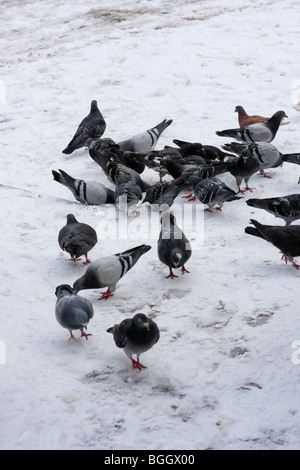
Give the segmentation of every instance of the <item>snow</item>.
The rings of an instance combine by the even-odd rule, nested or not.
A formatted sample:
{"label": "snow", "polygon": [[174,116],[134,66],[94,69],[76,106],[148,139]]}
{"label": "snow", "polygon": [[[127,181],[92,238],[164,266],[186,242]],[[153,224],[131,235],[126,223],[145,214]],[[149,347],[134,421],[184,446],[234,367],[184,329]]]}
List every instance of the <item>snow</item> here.
{"label": "snow", "polygon": [[[151,220],[151,231],[131,229],[131,238],[115,238],[102,228],[115,228],[116,209],[78,204],[69,190],[53,181],[51,170],[61,168],[77,178],[98,180],[114,188],[84,148],[68,156],[61,154],[83,116],[88,115],[91,99],[96,99],[108,125],[104,136],[119,141],[145,130],[166,118],[174,121],[162,135],[156,148],[172,145],[173,138],[220,146],[230,140],[216,136],[215,131],[238,126],[234,107],[241,103],[250,114],[270,115],[282,108],[288,115],[289,125],[281,126],[273,143],[283,153],[300,151],[300,115],[295,108],[300,75],[299,52],[299,4],[297,0],[255,0],[249,4],[234,0],[228,5],[223,1],[145,0],[111,1],[2,0],[0,7],[1,85],[0,111],[2,258],[0,336],[0,391],[0,449],[52,449],[160,450],[245,449],[287,450],[300,448],[299,358],[296,351],[300,340],[298,294],[300,272],[282,261],[276,248],[243,232],[251,217],[265,223],[280,225],[284,223],[265,212],[248,207],[243,199],[225,204],[222,212],[206,213],[200,202],[191,203],[200,215],[200,237],[188,224],[184,231],[193,244],[193,254],[186,267],[191,272],[173,280],[165,278],[169,270],[158,261],[156,246],[159,230],[157,214]],[[68,333],[55,320],[55,287],[63,282],[71,284],[86,271],[82,262],[70,263],[57,244],[57,237],[70,211],[81,221],[92,225],[102,237],[90,254],[92,260],[145,242],[153,247],[119,283],[115,295],[107,301],[98,301],[99,291],[91,290],[80,293],[92,302],[96,313],[87,330],[94,336],[68,341]],[[115,346],[107,328],[140,311],[154,318],[162,332],[159,342],[141,358],[147,369],[134,371],[126,355]],[[269,172],[273,179],[252,176],[253,197],[269,197],[298,192],[299,167],[286,164]],[[157,174],[147,168],[142,177],[151,184],[157,181]],[[175,203],[183,208],[181,195]],[[143,213],[141,227],[148,216]]]}

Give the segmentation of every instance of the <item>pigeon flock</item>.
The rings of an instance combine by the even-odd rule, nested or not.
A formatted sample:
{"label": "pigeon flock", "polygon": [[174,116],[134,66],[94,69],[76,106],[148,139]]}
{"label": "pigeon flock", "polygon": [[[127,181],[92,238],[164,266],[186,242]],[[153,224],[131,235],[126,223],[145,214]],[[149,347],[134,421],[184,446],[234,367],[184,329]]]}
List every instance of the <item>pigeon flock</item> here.
{"label": "pigeon flock", "polygon": [[[300,226],[290,224],[300,218],[300,193],[265,199],[251,198],[245,201],[245,193],[252,190],[248,184],[251,177],[257,173],[267,178],[266,169],[280,167],[286,162],[300,165],[300,153],[281,154],[272,143],[287,116],[284,111],[277,111],[269,119],[256,115],[249,116],[241,105],[234,108],[238,115],[239,127],[215,132],[219,136],[236,140],[222,145],[222,150],[212,145],[173,139],[174,145],[156,151],[156,146],[162,133],[171,125],[172,121],[165,119],[157,125],[120,142],[116,142],[103,136],[107,126],[96,100],[92,100],[89,114],[80,123],[72,139],[62,153],[69,154],[82,147],[100,167],[110,183],[116,187],[113,191],[98,181],[86,181],[77,176],[71,176],[62,169],[52,171],[54,180],[69,189],[78,203],[90,205],[113,205],[119,210],[135,210],[142,204],[158,207],[160,218],[160,232],[156,247],[158,260],[168,268],[169,272],[166,278],[173,279],[179,276],[172,271],[180,269],[182,275],[189,272],[186,267],[193,255],[190,242],[177,223],[171,208],[176,198],[180,196],[186,200],[185,204],[200,203],[206,206],[205,211],[222,210],[222,205],[233,201],[266,211],[283,220],[286,225],[264,225],[253,219],[250,226],[245,228],[245,233],[262,239],[278,248],[285,262],[290,262],[298,270],[300,266],[293,260],[300,255]],[[81,290],[107,288],[98,300],[106,300],[113,296],[119,282],[152,247],[144,244],[91,261],[88,255],[98,241],[97,234],[93,227],[81,221],[77,221],[73,214],[66,214],[66,226],[59,231],[58,242],[61,249],[69,254],[69,260],[75,262],[85,257],[84,265],[88,265],[84,274],[71,285],[65,284],[57,286],[55,293],[57,297],[55,311],[57,322],[70,333],[70,339],[74,338],[73,331],[80,330],[81,336],[87,339],[91,335],[84,332],[95,313],[91,302],[77,294]],[[148,350],[158,342],[160,334],[157,324],[141,312],[107,329],[112,334],[116,346],[122,349],[131,360],[133,368],[141,370],[145,368],[140,362],[140,355]],[[146,168],[159,174],[159,182],[150,185],[142,174]],[[228,173],[236,180],[237,192],[229,187],[219,176]],[[190,195],[183,195],[183,191],[189,191]],[[245,188],[240,188],[244,180]]]}

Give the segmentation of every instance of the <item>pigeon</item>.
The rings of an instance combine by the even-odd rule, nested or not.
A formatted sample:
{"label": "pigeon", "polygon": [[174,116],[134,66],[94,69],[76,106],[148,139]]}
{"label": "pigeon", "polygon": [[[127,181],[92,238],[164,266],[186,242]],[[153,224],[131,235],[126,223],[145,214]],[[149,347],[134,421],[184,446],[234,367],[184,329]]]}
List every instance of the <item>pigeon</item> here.
{"label": "pigeon", "polygon": [[128,182],[119,184],[115,189],[115,200],[116,206],[120,209],[125,208],[131,208],[136,205],[141,201],[143,196],[141,187],[137,184],[130,181]]}
{"label": "pigeon", "polygon": [[[158,341],[160,337],[160,332],[157,324],[143,313],[139,313],[130,318],[128,318],[108,329],[107,332],[112,334],[117,347],[123,349],[127,357],[131,359],[132,364],[132,368],[141,370],[147,367],[140,363],[140,355],[152,348]],[[133,359],[132,355],[136,355],[137,359]]]}
{"label": "pigeon", "polygon": [[241,199],[241,196],[239,196],[221,180],[217,178],[208,178],[204,179],[197,176],[191,176],[189,179],[193,187],[195,195],[199,201],[203,203],[208,205],[208,209],[204,209],[211,212],[211,209],[218,204],[219,206],[214,209],[221,211],[223,206],[224,202],[228,202],[236,200]]}
{"label": "pigeon", "polygon": [[273,226],[260,224],[260,223],[253,219],[249,220],[254,227],[249,226],[245,228],[245,233],[261,238],[265,240],[273,245],[279,249],[285,262],[290,261],[295,268],[299,269],[300,265],[299,265],[294,262],[294,258],[300,256],[300,226],[295,225],[293,226]]}
{"label": "pigeon", "polygon": [[178,178],[182,175],[187,174],[194,174],[202,178],[206,178],[219,175],[226,172],[232,167],[232,162],[230,161],[214,163],[201,163],[197,164],[196,161],[193,163],[186,164],[178,163],[183,160],[176,161],[178,160],[166,160],[162,162],[164,167],[173,178]]}
{"label": "pigeon", "polygon": [[97,241],[97,234],[95,230],[90,225],[83,223],[78,222],[73,214],[67,214],[67,224],[59,231],[58,240],[59,245],[62,250],[70,254],[70,261],[76,261],[80,260],[80,256],[84,255],[86,260],[83,264],[90,264],[91,262],[88,258],[88,252],[96,245]]}
{"label": "pigeon", "polygon": [[89,115],[84,118],[79,125],[72,139],[65,149],[61,152],[65,154],[70,154],[77,149],[84,147],[87,139],[90,138],[97,138],[101,137],[104,133],[106,128],[106,123],[98,107],[96,99],[91,102],[91,106]]}
{"label": "pigeon", "polygon": [[118,144],[115,143],[112,139],[108,138],[102,138],[94,140],[92,139],[88,140],[86,144],[90,155],[93,160],[100,165],[105,172],[108,161],[123,164],[128,167],[133,169],[140,174],[144,171],[145,167],[145,162],[141,159],[137,158],[135,152],[123,151],[121,150]]}
{"label": "pigeon", "polygon": [[280,218],[284,220],[287,226],[296,220],[300,219],[300,194],[291,194],[285,196],[269,198],[253,198],[246,200],[247,205],[255,208],[262,209],[272,214],[276,217]]}
{"label": "pigeon", "polygon": [[[231,165],[229,169],[230,174],[235,177],[238,188],[238,193],[243,193],[246,191],[252,191],[248,184],[249,180],[253,174],[257,172],[260,168],[260,163],[257,157],[249,152],[245,149],[239,156],[231,160]],[[245,188],[241,190],[241,186],[243,179],[245,182]]]}
{"label": "pigeon", "polygon": [[239,144],[235,145],[235,143],[227,144],[226,148],[232,148],[232,151],[234,151],[240,155],[245,152],[254,157],[257,158],[260,164],[259,169],[260,174],[265,177],[270,178],[266,172],[265,174],[265,169],[276,168],[281,166],[285,160],[285,156],[280,152],[277,149],[273,144],[262,142],[257,143]]}
{"label": "pigeon", "polygon": [[[252,124],[259,123],[267,122],[270,118],[269,117],[265,117],[258,115],[248,115],[245,110],[242,106],[239,105],[235,107],[235,112],[239,113],[238,114],[238,119],[239,125],[240,127],[244,127]],[[283,125],[288,124],[283,119],[280,123],[280,125]]]}
{"label": "pigeon", "polygon": [[55,293],[57,299],[55,307],[55,315],[58,322],[62,327],[68,329],[70,333],[70,338],[74,339],[73,330],[81,330],[81,337],[85,337],[87,339],[92,334],[87,334],[83,331],[86,329],[89,322],[94,316],[94,311],[91,302],[83,297],[76,295],[71,286],[65,284],[57,286]]}
{"label": "pigeon", "polygon": [[163,183],[157,183],[149,188],[146,192],[145,196],[142,203],[146,203],[147,202],[151,205],[158,205],[160,208],[160,210],[163,210],[165,206],[171,207],[174,201],[181,191],[188,188],[190,184],[187,178],[183,176],[179,178],[173,179],[172,181],[168,181]]}
{"label": "pigeon", "polygon": [[124,165],[119,163],[109,162],[107,165],[107,174],[108,178],[113,184],[117,185],[128,182],[132,182],[140,186],[142,192],[146,192],[145,191],[152,186],[145,182],[136,171]]}
{"label": "pigeon", "polygon": [[161,218],[161,230],[157,244],[158,258],[164,264],[169,267],[170,274],[165,278],[169,278],[173,279],[177,277],[171,270],[181,268],[182,274],[190,272],[185,269],[186,262],[190,259],[192,252],[191,246],[189,241],[181,229],[177,226],[174,214],[170,212],[165,212]]}
{"label": "pigeon", "polygon": [[93,205],[112,204],[115,202],[114,197],[114,191],[106,187],[102,183],[93,181],[85,181],[81,179],[76,179],[72,177],[62,170],[59,170],[60,173],[52,169],[52,173],[55,181],[65,186],[70,190],[77,201],[89,205]]}
{"label": "pigeon", "polygon": [[[201,156],[207,160],[218,160],[222,161],[227,157],[231,157],[231,155],[225,152],[214,146],[210,145],[203,145],[199,143],[193,143],[177,139],[173,139],[173,143],[174,143],[180,147],[180,151],[183,157],[190,155],[197,155]],[[189,151],[188,155],[184,155],[187,150]]]}
{"label": "pigeon", "polygon": [[144,244],[116,254],[100,258],[92,262],[88,267],[84,275],[75,281],[73,285],[73,289],[77,294],[80,290],[89,289],[95,289],[107,287],[107,290],[99,300],[103,299],[106,300],[113,295],[116,289],[116,286],[120,279],[136,264],[140,257],[150,250],[152,246]]}
{"label": "pigeon", "polygon": [[120,149],[124,151],[139,152],[148,152],[154,149],[162,133],[174,120],[168,120],[164,119],[162,122],[152,128],[138,134],[128,139],[118,142]]}
{"label": "pigeon", "polygon": [[270,118],[265,117],[258,115],[253,115],[249,116],[246,112],[244,108],[239,105],[235,107],[235,112],[239,113],[238,114],[238,118],[239,126],[242,127],[258,123],[262,123],[267,122]]}
{"label": "pigeon", "polygon": [[234,138],[239,141],[246,142],[265,142],[269,143],[274,139],[277,133],[281,121],[284,117],[288,117],[284,111],[277,111],[267,122],[263,123],[258,123],[238,128],[224,130],[215,132],[219,136],[229,137]]}

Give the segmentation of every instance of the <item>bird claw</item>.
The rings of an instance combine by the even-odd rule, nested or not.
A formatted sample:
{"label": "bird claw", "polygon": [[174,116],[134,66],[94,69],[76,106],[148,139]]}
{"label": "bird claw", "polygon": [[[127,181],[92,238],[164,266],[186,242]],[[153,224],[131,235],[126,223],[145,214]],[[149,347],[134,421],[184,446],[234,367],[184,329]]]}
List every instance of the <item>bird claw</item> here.
{"label": "bird claw", "polygon": [[187,269],[183,266],[181,270],[182,275],[185,273],[190,273],[190,271],[186,270]]}
{"label": "bird claw", "polygon": [[136,369],[136,368],[140,370],[147,368],[147,367],[143,365],[138,361],[140,360],[136,361],[132,358],[131,359],[133,368]]}
{"label": "bird claw", "polygon": [[85,337],[86,339],[87,341],[88,339],[88,337],[93,335],[91,334],[87,334],[82,331],[81,333],[81,337]]}
{"label": "bird claw", "polygon": [[102,294],[102,296],[97,300],[106,300],[111,297],[113,296],[113,292],[112,294],[110,288],[108,288],[108,290]]}

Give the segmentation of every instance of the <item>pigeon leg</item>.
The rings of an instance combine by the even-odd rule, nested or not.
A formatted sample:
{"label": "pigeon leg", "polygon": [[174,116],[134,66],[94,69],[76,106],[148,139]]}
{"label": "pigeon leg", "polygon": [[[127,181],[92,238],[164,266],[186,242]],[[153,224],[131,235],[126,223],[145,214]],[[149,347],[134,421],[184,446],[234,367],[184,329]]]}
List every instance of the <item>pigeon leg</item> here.
{"label": "pigeon leg", "polygon": [[131,359],[133,368],[138,368],[140,370],[147,368],[147,367],[143,365],[139,362],[139,358],[137,356],[137,361],[135,361],[132,357]]}
{"label": "pigeon leg", "polygon": [[69,342],[71,339],[75,339],[75,338],[71,330],[69,330],[70,334]]}
{"label": "pigeon leg", "polygon": [[299,270],[300,266],[299,264],[296,264],[293,260],[292,265],[293,266],[298,270]]}
{"label": "pigeon leg", "polygon": [[86,261],[84,262],[85,266],[87,264],[91,264],[91,261],[89,260],[87,255],[85,255]]}
{"label": "pigeon leg", "polygon": [[263,177],[266,178],[270,179],[273,178],[266,173],[264,172],[260,173],[258,175]]}
{"label": "pigeon leg", "polygon": [[171,268],[169,268],[170,272],[170,273],[167,277],[166,275],[166,279],[169,278],[173,279],[179,277],[173,273]]}
{"label": "pigeon leg", "polygon": [[222,209],[222,205],[219,206],[214,208],[216,210],[220,211],[221,213]]}
{"label": "pigeon leg", "polygon": [[76,262],[81,260],[81,258],[71,257],[73,258],[71,258],[67,261],[71,261]]}
{"label": "pigeon leg", "polygon": [[181,271],[183,276],[184,273],[191,273],[187,270],[186,269],[183,265]]}
{"label": "pigeon leg", "polygon": [[87,341],[88,339],[88,337],[93,335],[91,334],[86,334],[82,329],[81,331],[81,337],[85,337]]}
{"label": "pigeon leg", "polygon": [[[287,265],[288,258],[285,254],[282,254],[281,260],[284,260]],[[281,251],[280,253],[282,253]]]}
{"label": "pigeon leg", "polygon": [[106,292],[104,292],[100,298],[97,300],[106,300],[110,297],[114,295],[111,292],[110,287],[109,287]]}

